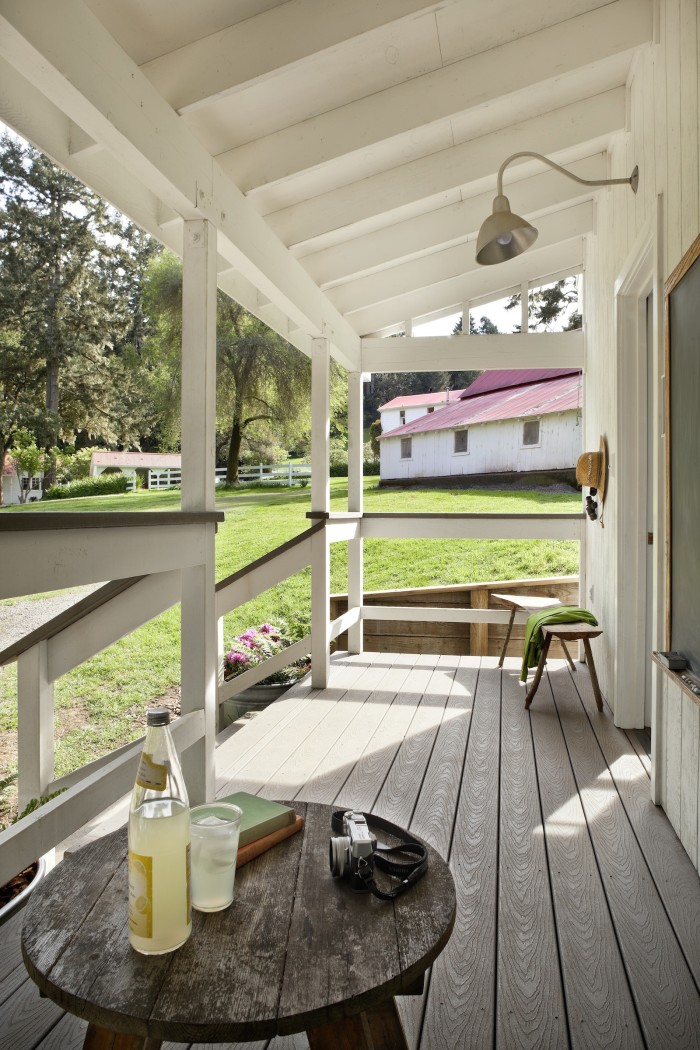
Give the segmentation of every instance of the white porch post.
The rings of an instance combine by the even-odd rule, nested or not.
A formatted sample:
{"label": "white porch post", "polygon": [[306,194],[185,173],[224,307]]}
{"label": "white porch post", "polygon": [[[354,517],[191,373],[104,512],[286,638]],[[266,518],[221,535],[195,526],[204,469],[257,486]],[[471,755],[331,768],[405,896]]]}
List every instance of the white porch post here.
{"label": "white porch post", "polygon": [[[181,498],[183,511],[213,511],[215,507],[216,312],[216,230],[207,220],[189,220],[184,223],[182,365],[182,467]],[[204,564],[182,571],[181,665],[181,713],[204,709],[204,736],[183,753],[183,767],[191,803],[197,804],[213,798],[218,649],[215,609],[215,528],[214,524],[202,526],[208,531]]]}
{"label": "white porch post", "polygon": [[[348,511],[363,513],[363,373],[353,372],[348,374]],[[348,609],[359,608],[361,617],[363,601],[363,541],[361,535],[348,542]],[[358,654],[363,653],[363,624],[361,618],[348,629],[348,652]]]}
{"label": "white porch post", "polygon": [[45,639],[20,655],[17,662],[18,702],[18,809],[20,814],[30,801],[46,793],[48,785],[54,779],[54,687],[48,676],[48,643]]}
{"label": "white porch post", "polygon": [[[312,356],[311,500],[312,512],[328,514],[330,505],[329,457],[330,417],[330,352],[329,341],[324,338],[313,339]],[[330,554],[328,532],[325,528],[312,536],[312,576],[311,611],[312,687],[325,688],[328,682],[330,663]]]}

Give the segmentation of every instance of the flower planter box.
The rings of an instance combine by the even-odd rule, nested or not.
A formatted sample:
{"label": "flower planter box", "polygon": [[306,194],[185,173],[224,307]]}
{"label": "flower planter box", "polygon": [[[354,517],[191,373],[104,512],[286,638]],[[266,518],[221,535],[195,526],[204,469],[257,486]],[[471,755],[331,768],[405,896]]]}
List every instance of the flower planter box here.
{"label": "flower planter box", "polygon": [[250,712],[257,712],[263,710],[282,695],[294,683],[282,683],[262,684],[251,686],[230,699],[224,701],[222,705],[222,729]]}
{"label": "flower planter box", "polygon": [[30,894],[34,888],[44,876],[46,872],[46,860],[42,857],[27,869],[16,876],[4,886],[0,888],[0,892],[7,891],[3,896],[8,898],[0,907],[0,927],[25,904]]}

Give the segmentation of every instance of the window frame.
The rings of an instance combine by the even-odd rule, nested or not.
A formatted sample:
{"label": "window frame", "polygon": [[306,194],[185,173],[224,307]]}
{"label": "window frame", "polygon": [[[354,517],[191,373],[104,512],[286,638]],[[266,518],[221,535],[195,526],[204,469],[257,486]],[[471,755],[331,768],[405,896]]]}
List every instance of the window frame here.
{"label": "window frame", "polygon": [[[522,420],[522,425],[520,445],[521,449],[529,449],[541,447],[542,431],[542,421],[540,416],[535,418]],[[537,433],[537,440],[534,442],[525,442],[525,430],[528,425],[531,425],[536,422],[538,428]]]}
{"label": "window frame", "polygon": [[[410,436],[400,438],[400,459],[403,461],[412,459],[412,437]],[[408,448],[408,454],[404,455],[404,449],[406,445]]]}
{"label": "window frame", "polygon": [[[470,451],[469,432],[469,426],[453,430],[453,447],[452,454],[456,456],[468,455]],[[457,440],[458,436],[463,434],[466,435],[467,448],[463,449],[457,449]]]}

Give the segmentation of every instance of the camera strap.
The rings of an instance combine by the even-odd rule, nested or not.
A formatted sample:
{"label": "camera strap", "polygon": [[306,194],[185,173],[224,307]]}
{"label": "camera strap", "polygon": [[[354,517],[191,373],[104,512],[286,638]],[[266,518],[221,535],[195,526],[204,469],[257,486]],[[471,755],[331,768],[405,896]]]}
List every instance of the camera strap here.
{"label": "camera strap", "polygon": [[[372,856],[373,864],[364,858],[360,859],[356,876],[361,882],[365,889],[381,900],[393,900],[405,892],[424,875],[428,867],[428,852],[424,844],[412,838],[408,838],[394,847],[377,847]],[[374,879],[375,867],[399,882],[392,889],[385,891],[379,888]],[[394,835],[394,826],[380,817],[372,816],[368,820],[372,829],[382,830]],[[345,810],[338,810],[332,814],[332,829],[337,832],[342,831]]]}

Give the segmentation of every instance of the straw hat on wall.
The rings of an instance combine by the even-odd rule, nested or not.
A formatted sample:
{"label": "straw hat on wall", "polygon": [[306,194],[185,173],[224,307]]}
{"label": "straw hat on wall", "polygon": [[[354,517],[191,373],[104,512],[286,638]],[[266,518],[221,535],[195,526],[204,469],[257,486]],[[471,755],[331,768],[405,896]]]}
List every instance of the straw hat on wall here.
{"label": "straw hat on wall", "polygon": [[601,505],[604,501],[606,489],[608,468],[606,440],[601,436],[599,452],[585,452],[578,459],[576,467],[576,479],[579,485],[596,489]]}

